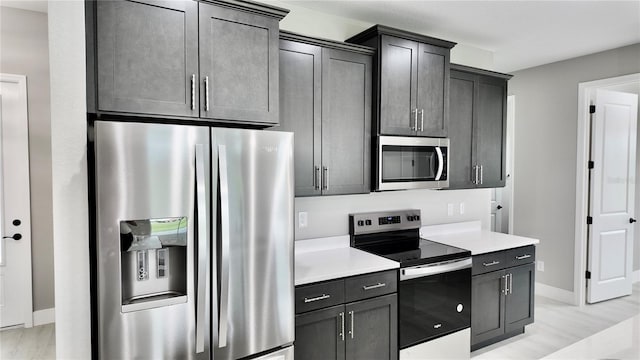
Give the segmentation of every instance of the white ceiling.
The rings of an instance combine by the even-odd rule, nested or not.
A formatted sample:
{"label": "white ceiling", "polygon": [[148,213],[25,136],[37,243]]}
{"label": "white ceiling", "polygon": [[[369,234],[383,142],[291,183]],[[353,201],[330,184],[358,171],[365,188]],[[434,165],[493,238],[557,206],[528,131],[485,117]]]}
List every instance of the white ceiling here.
{"label": "white ceiling", "polygon": [[375,23],[399,28],[472,46],[494,52],[494,70],[509,72],[628,45],[640,42],[640,0],[625,1],[492,1],[358,0],[283,0],[283,4],[290,3],[313,10],[371,23]]}

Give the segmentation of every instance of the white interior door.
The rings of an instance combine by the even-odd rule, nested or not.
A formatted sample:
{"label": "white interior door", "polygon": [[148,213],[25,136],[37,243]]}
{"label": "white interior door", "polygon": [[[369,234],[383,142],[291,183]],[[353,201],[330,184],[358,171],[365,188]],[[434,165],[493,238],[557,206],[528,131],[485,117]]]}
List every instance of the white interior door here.
{"label": "white interior door", "polygon": [[26,76],[0,74],[0,234],[2,238],[0,242],[0,328],[20,325],[31,327],[33,322],[32,311],[31,240],[28,141]]}
{"label": "white interior door", "polygon": [[502,192],[502,188],[492,188],[491,191],[491,231],[498,232],[502,232],[502,211],[503,207],[501,204]]}
{"label": "white interior door", "polygon": [[590,213],[594,221],[589,230],[588,259],[587,269],[590,273],[590,278],[587,282],[587,302],[592,303],[630,294],[632,290],[633,243],[634,239],[635,168],[637,115],[637,107],[638,95],[602,90],[597,90],[595,102],[596,111],[593,117],[591,157],[595,167],[591,170],[590,195]]}

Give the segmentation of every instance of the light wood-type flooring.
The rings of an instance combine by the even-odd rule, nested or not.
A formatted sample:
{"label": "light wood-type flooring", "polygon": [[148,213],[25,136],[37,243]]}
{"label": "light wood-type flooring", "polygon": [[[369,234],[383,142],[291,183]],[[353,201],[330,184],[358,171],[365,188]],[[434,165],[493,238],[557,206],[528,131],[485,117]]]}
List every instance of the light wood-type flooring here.
{"label": "light wood-type flooring", "polygon": [[[635,283],[632,295],[582,307],[573,306],[540,296],[536,297],[535,323],[527,326],[524,334],[512,338],[476,351],[471,354],[473,359],[595,359],[640,359],[640,303],[640,283]],[[0,331],[0,360],[55,359],[55,328],[53,323],[28,329],[16,329]]]}

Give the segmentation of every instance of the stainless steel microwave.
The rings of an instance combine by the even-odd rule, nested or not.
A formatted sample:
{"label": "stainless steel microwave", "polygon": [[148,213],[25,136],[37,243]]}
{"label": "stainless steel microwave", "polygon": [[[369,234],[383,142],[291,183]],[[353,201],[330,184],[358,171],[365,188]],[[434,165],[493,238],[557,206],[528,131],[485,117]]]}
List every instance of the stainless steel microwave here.
{"label": "stainless steel microwave", "polygon": [[396,136],[378,136],[376,140],[377,154],[374,168],[375,186],[375,191],[411,189],[434,189],[447,188],[449,184],[448,176],[449,170],[448,160],[450,139],[442,138],[402,137]]}

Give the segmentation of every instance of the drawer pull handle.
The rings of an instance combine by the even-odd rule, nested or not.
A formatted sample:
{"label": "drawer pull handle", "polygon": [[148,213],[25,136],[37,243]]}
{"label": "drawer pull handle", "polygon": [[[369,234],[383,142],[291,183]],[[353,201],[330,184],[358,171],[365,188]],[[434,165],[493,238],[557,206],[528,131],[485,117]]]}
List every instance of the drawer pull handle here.
{"label": "drawer pull handle", "polygon": [[368,290],[376,289],[377,288],[381,288],[386,286],[386,283],[377,283],[376,285],[364,286],[363,285],[363,290],[367,291]]}
{"label": "drawer pull handle", "polygon": [[500,263],[499,261],[494,261],[496,260],[493,261],[489,263],[484,263],[483,261],[483,266],[487,267],[496,265]]}
{"label": "drawer pull handle", "polygon": [[530,254],[526,254],[521,256],[516,256],[515,259],[520,260],[526,259],[531,257],[531,255]]}
{"label": "drawer pull handle", "polygon": [[326,294],[323,294],[323,295],[311,298],[304,298],[304,303],[308,303],[317,301],[324,300],[330,298],[330,295]]}
{"label": "drawer pull handle", "polygon": [[440,323],[436,324],[432,327],[435,329],[438,329],[443,325]]}

